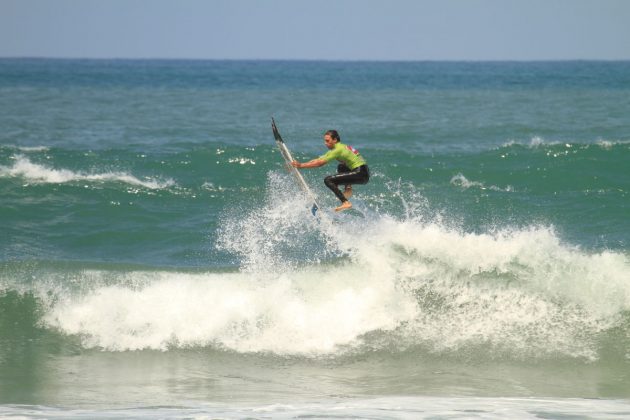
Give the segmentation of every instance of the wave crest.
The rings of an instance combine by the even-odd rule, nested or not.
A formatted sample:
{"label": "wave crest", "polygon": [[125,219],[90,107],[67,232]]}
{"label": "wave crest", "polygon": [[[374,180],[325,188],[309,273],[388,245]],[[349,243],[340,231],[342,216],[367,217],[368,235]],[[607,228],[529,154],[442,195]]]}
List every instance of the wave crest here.
{"label": "wave crest", "polygon": [[28,158],[22,155],[18,155],[13,158],[15,161],[12,166],[0,166],[0,177],[20,177],[32,183],[41,183],[60,184],[78,181],[103,182],[119,182],[151,189],[163,189],[176,185],[173,180],[160,181],[152,180],[142,180],[123,172],[113,172],[90,174],[63,169],[54,169],[46,166],[31,162]]}

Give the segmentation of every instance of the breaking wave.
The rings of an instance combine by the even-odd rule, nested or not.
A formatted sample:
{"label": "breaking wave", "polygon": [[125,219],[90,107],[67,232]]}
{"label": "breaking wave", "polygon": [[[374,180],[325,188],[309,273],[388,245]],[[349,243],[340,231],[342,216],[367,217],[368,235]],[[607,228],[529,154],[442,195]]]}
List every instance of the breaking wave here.
{"label": "breaking wave", "polygon": [[[207,272],[78,270],[57,280],[50,274],[35,287],[44,307],[41,325],[81,339],[82,346],[112,351],[208,347],[241,353],[260,352],[285,356],[318,357],[377,351],[419,351],[426,354],[476,354],[480,357],[537,358],[564,357],[595,360],[618,349],[625,349],[630,341],[630,259],[619,251],[588,252],[563,242],[551,225],[470,233],[414,213],[403,218],[381,213],[361,203],[360,195],[354,199],[360,211],[340,215],[324,212],[321,218],[311,217],[306,203],[294,198],[279,174],[270,175],[267,201],[224,213],[217,236],[216,246],[238,257],[242,268],[236,272]],[[64,285],[51,293],[51,284]],[[618,357],[628,357],[623,350]]]}
{"label": "breaking wave", "polygon": [[14,162],[12,166],[0,166],[0,177],[4,177],[21,178],[28,182],[36,184],[61,184],[79,181],[98,182],[120,182],[135,186],[138,186],[150,189],[159,189],[168,188],[176,183],[172,180],[160,181],[148,179],[142,180],[132,175],[122,172],[89,173],[77,172],[66,169],[55,169],[47,166],[32,162],[29,158],[22,155],[13,156]]}

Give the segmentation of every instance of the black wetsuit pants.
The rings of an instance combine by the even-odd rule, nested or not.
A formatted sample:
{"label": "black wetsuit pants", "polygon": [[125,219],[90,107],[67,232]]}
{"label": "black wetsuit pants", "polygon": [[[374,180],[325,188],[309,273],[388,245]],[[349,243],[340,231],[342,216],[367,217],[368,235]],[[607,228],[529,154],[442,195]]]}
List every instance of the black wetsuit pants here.
{"label": "black wetsuit pants", "polygon": [[351,171],[345,164],[339,164],[337,170],[337,174],[328,176],[325,178],[324,182],[327,187],[332,190],[335,195],[343,202],[348,201],[338,187],[339,185],[366,184],[369,180],[369,170],[367,165],[363,165]]}

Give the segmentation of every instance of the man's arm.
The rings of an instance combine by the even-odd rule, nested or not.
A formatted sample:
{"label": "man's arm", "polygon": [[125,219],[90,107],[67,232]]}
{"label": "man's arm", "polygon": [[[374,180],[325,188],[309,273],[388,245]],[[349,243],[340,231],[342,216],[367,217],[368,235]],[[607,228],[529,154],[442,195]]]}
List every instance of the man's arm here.
{"label": "man's arm", "polygon": [[300,168],[313,168],[322,166],[326,164],[327,162],[326,160],[318,158],[317,158],[305,163],[301,163],[297,161],[292,161],[291,164],[293,167]]}

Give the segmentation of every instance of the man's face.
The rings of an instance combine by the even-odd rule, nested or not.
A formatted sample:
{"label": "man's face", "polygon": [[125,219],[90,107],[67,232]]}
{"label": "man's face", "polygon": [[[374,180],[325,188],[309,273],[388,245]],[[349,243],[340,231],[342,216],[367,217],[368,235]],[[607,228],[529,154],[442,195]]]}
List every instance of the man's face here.
{"label": "man's face", "polygon": [[325,136],[324,134],[324,142],[326,146],[328,149],[332,149],[336,143],[336,142],[330,135],[326,134]]}

